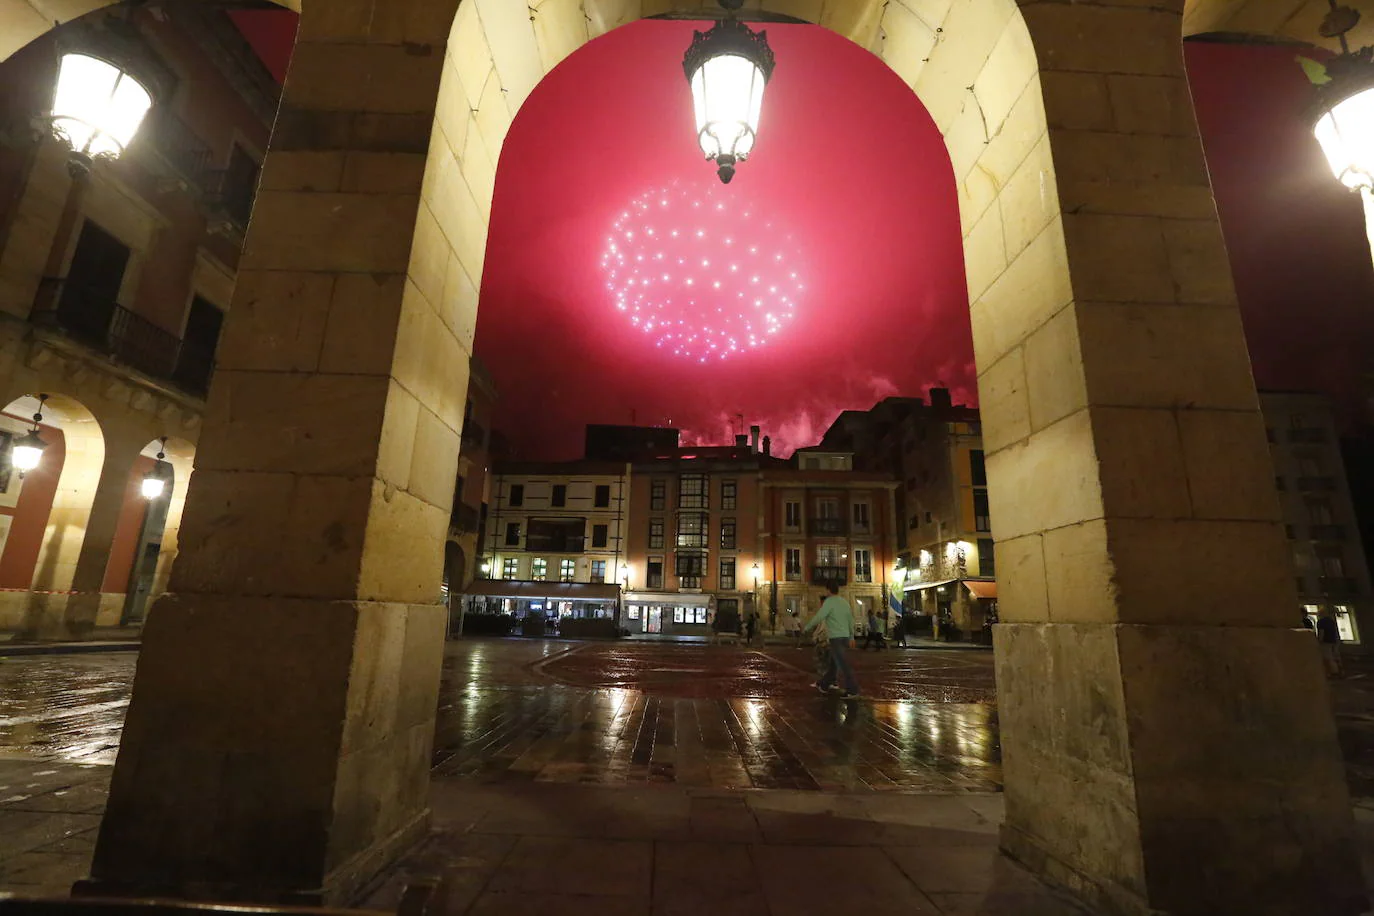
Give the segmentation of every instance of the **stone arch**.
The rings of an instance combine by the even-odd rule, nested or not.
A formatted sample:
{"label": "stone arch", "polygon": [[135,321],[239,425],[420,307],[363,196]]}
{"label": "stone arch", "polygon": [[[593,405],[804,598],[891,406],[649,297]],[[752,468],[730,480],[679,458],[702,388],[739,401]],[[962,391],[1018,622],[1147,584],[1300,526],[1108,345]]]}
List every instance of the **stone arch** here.
{"label": "stone arch", "polygon": [[[64,611],[68,605],[105,458],[106,441],[98,420],[82,402],[65,394],[45,392],[48,397],[42,408],[41,436],[49,441],[39,465],[19,486],[11,532],[0,560],[11,575],[22,575],[21,567],[29,569],[27,591],[3,593],[11,626],[23,635],[52,636],[66,620]],[[2,411],[8,416],[25,422],[39,410],[38,392],[12,400]],[[18,586],[19,578],[7,584]]]}
{"label": "stone arch", "polygon": [[[1325,697],[1322,675],[1305,636],[1289,629],[1295,603],[1261,420],[1183,70],[1181,8],[964,0],[917,5],[893,0],[777,0],[752,7],[817,21],[879,54],[916,89],[945,135],[959,190],[1003,607],[997,657],[1007,794],[1004,847],[1042,873],[1115,910],[1281,909],[1337,912],[1359,876],[1333,733],[1291,696]],[[521,5],[498,0],[393,0],[307,3],[210,395],[174,586],[151,621],[93,872],[96,883],[157,887],[170,872],[196,888],[283,897],[301,888],[346,900],[397,846],[421,835],[443,617],[438,598],[495,164],[510,121],[545,71],[592,36],[648,14],[699,12],[705,3],[608,0]],[[225,803],[215,761],[231,753],[293,766],[255,770],[242,807]],[[1204,616],[1185,597],[1227,592]],[[262,834],[265,811],[294,829]],[[1274,752],[1285,741],[1305,749],[1301,762]],[[285,657],[257,651],[268,632]],[[282,868],[260,873],[274,847]]]}
{"label": "stone arch", "polygon": [[[0,0],[0,60],[4,60],[21,48],[52,29],[91,13],[119,3],[124,0],[73,0],[59,3],[48,0]],[[275,0],[283,7],[300,12],[300,0]]]}

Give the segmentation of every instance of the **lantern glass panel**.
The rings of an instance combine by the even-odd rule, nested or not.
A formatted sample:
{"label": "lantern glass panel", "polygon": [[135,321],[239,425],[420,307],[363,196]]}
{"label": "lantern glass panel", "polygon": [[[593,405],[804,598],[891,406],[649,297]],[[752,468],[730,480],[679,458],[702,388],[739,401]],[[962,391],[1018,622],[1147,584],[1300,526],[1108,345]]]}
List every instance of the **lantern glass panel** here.
{"label": "lantern glass panel", "polygon": [[11,459],[13,467],[23,472],[31,471],[37,467],[41,459],[42,450],[32,446],[18,445],[13,448]]}
{"label": "lantern glass panel", "polygon": [[762,106],[763,92],[766,83],[763,72],[751,61],[739,55],[727,54],[709,58],[693,73],[691,83],[699,142],[704,156],[710,158],[725,155],[745,159],[752,150]]}
{"label": "lantern glass panel", "polygon": [[1351,95],[1334,105],[1319,118],[1314,128],[1314,133],[1334,174],[1349,188],[1374,188],[1374,87]]}
{"label": "lantern glass panel", "polygon": [[152,103],[150,94],[139,82],[107,61],[81,54],[67,54],[62,58],[52,113],[55,126],[64,134],[73,149],[94,156],[104,155],[119,156],[134,137]]}

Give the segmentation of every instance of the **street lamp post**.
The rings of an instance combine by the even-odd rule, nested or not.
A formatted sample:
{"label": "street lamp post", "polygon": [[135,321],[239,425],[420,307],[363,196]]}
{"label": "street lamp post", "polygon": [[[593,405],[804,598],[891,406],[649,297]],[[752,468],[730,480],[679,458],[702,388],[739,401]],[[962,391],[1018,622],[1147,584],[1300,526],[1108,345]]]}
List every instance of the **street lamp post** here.
{"label": "street lamp post", "polygon": [[1313,133],[1334,175],[1345,187],[1360,194],[1366,217],[1367,236],[1374,251],[1374,47],[1367,46],[1351,51],[1346,35],[1359,23],[1360,14],[1352,8],[1337,5],[1336,0],[1328,0],[1330,7],[1319,28],[1322,37],[1338,39],[1342,52],[1324,64],[1309,58],[1298,58],[1308,76],[1317,87],[1313,119]]}
{"label": "street lamp post", "polygon": [[692,92],[697,140],[704,156],[716,163],[720,180],[728,184],[734,176],[737,164],[746,160],[754,148],[765,89],[776,62],[765,31],[754,32],[734,15],[743,6],[743,0],[719,0],[727,15],[705,32],[696,32],[683,61],[684,71]]}

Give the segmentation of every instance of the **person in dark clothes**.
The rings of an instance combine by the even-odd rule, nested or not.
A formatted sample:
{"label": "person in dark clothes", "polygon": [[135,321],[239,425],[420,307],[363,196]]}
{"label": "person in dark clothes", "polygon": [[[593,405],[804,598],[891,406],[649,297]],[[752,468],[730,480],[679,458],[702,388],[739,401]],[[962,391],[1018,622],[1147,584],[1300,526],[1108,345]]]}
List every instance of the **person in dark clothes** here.
{"label": "person in dark clothes", "polygon": [[1344,668],[1341,653],[1341,639],[1338,626],[1333,613],[1328,607],[1322,607],[1316,626],[1316,632],[1326,670],[1329,676],[1339,678],[1344,676]]}

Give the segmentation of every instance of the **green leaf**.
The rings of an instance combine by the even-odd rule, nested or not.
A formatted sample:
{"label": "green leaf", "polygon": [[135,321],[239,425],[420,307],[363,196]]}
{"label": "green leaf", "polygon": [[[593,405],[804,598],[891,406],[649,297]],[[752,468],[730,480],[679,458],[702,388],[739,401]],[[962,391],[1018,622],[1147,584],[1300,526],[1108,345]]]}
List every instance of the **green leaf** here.
{"label": "green leaf", "polygon": [[1326,65],[1319,61],[1298,55],[1296,59],[1311,83],[1315,85],[1323,85],[1331,81]]}

